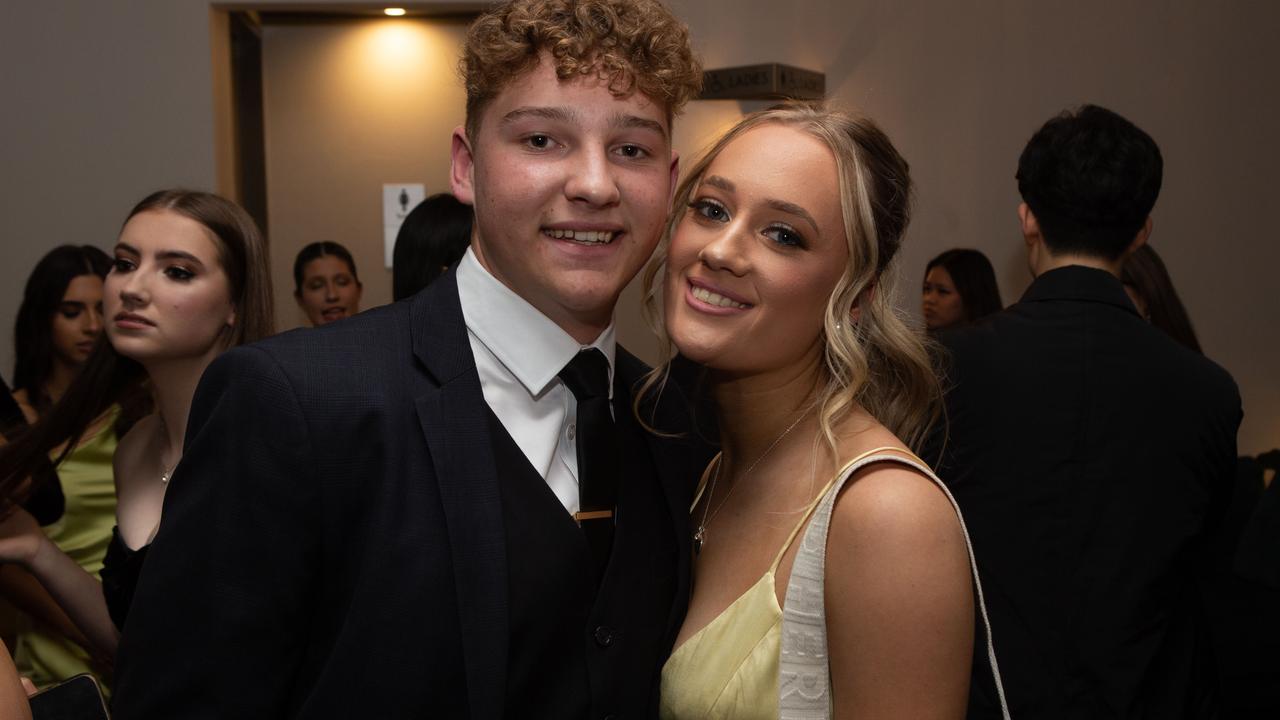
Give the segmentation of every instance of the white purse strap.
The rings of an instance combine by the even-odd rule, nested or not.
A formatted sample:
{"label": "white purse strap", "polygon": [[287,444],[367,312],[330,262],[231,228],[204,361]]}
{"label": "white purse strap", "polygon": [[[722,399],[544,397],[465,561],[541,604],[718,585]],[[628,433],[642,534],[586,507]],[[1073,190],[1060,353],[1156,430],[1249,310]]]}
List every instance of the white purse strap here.
{"label": "white purse strap", "polygon": [[980,612],[986,633],[987,654],[1004,719],[1009,720],[1010,716],[995,652],[990,623],[971,541],[959,507],[949,490],[925,464],[917,459],[896,454],[880,453],[861,458],[847,466],[816,509],[799,547],[789,580],[784,604],[779,672],[779,717],[783,720],[828,720],[833,717],[824,596],[825,555],[831,515],[839,492],[849,477],[870,463],[888,461],[908,465],[930,478],[944,493],[957,514],[965,540]]}

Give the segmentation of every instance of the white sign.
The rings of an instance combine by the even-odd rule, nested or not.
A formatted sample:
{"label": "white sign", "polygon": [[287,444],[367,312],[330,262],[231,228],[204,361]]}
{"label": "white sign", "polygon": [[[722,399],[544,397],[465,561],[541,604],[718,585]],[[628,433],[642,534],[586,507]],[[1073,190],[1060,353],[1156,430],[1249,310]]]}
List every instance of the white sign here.
{"label": "white sign", "polygon": [[383,204],[385,263],[387,269],[392,268],[393,254],[395,239],[406,216],[421,202],[425,199],[425,185],[420,183],[389,183],[383,185]]}

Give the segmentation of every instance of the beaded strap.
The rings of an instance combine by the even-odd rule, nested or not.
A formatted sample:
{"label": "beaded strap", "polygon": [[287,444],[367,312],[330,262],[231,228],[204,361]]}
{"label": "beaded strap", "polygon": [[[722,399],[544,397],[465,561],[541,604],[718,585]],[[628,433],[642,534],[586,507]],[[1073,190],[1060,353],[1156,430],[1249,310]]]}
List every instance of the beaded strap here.
{"label": "beaded strap", "polygon": [[958,517],[965,540],[981,616],[986,632],[987,655],[995,682],[1003,719],[1009,720],[1010,716],[994,648],[991,629],[972,545],[959,506],[947,488],[925,464],[916,458],[892,454],[877,454],[863,457],[845,467],[834,484],[824,495],[800,544],[788,583],[783,612],[779,676],[779,717],[783,720],[829,720],[833,715],[824,596],[824,580],[826,547],[831,515],[839,492],[850,476],[869,463],[890,461],[908,465],[930,478],[946,495]]}

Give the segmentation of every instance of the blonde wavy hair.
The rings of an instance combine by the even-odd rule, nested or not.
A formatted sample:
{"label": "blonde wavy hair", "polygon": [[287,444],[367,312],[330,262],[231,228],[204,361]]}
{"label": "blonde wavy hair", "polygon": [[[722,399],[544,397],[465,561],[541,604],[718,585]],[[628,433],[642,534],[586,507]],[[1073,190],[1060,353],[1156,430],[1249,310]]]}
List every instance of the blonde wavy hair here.
{"label": "blonde wavy hair", "polygon": [[[664,327],[658,279],[665,274],[668,245],[707,169],[727,145],[752,128],[770,123],[794,128],[825,142],[836,160],[843,219],[849,260],[826,305],[824,323],[824,381],[816,397],[821,434],[833,452],[836,448],[835,425],[858,404],[911,447],[917,448],[939,413],[941,390],[923,334],[910,329],[892,303],[896,275],[894,263],[910,218],[912,188],[908,164],[879,127],[870,120],[811,104],[789,104],[749,114],[726,133],[695,163],[677,189],[673,211],[654,257],[643,274],[644,313],[659,339],[664,360],[645,380],[637,401],[665,384],[674,350]],[[854,307],[861,309],[858,322],[851,321]]]}
{"label": "blonde wavy hair", "polygon": [[691,51],[688,29],[659,0],[513,0],[497,6],[480,17],[468,29],[459,68],[466,90],[466,133],[474,143],[483,109],[506,85],[537,65],[542,50],[552,55],[558,79],[597,76],[616,97],[625,97],[636,91],[666,106],[669,121],[702,87],[702,67]]}

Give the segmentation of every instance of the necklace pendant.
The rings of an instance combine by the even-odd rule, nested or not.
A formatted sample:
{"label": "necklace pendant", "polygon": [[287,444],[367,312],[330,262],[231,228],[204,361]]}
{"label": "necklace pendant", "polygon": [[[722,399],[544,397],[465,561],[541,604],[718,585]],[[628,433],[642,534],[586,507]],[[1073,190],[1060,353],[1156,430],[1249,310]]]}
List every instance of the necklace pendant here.
{"label": "necklace pendant", "polygon": [[705,536],[705,529],[703,526],[699,526],[695,532],[692,539],[695,556],[699,555],[702,548]]}

